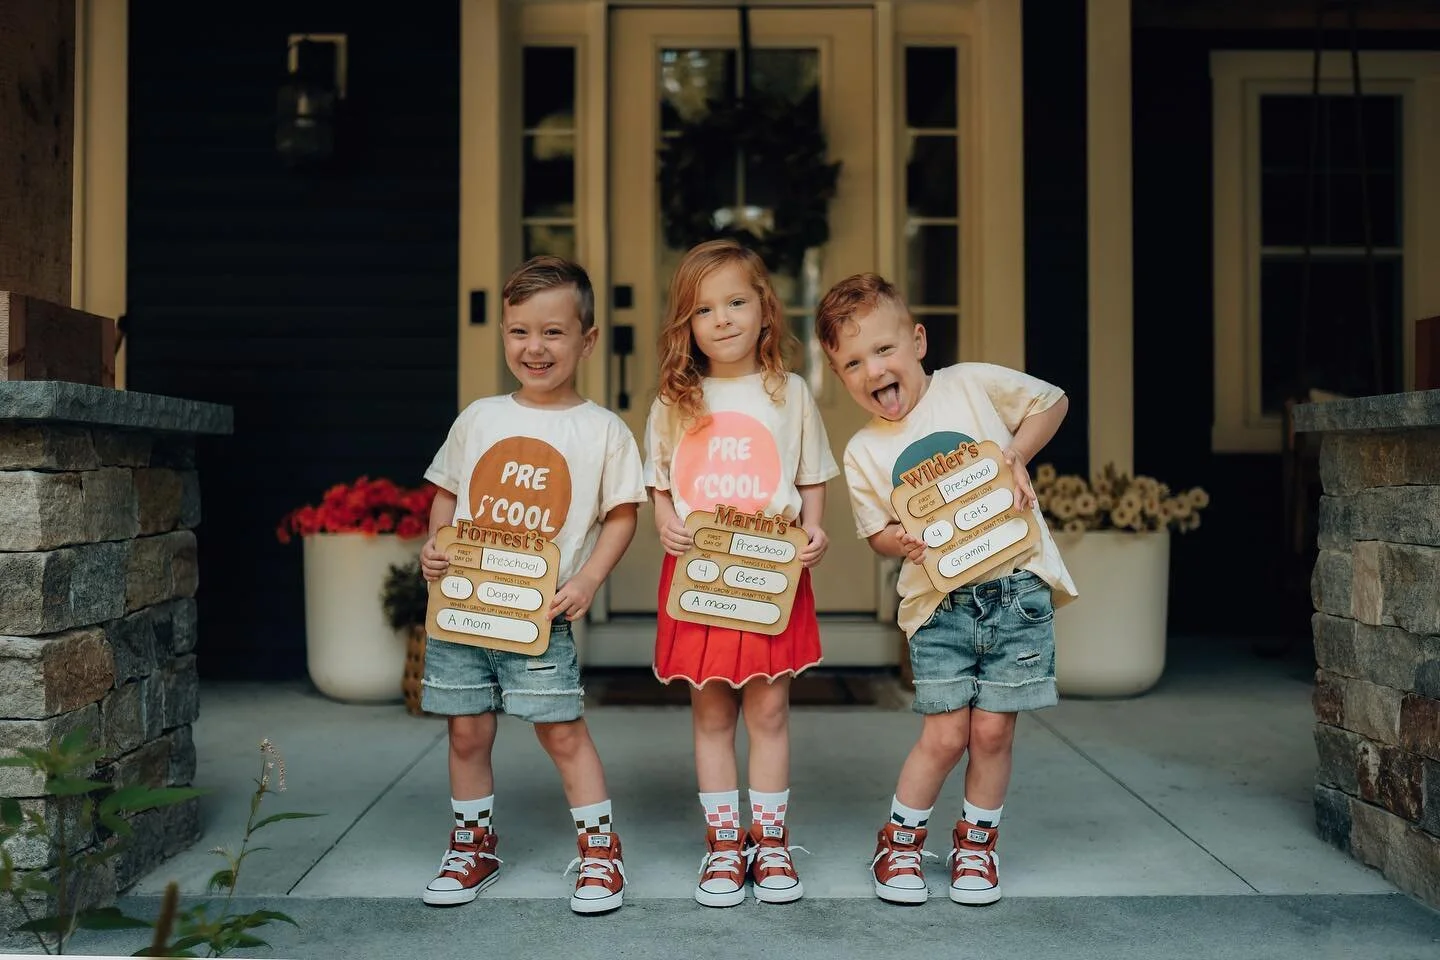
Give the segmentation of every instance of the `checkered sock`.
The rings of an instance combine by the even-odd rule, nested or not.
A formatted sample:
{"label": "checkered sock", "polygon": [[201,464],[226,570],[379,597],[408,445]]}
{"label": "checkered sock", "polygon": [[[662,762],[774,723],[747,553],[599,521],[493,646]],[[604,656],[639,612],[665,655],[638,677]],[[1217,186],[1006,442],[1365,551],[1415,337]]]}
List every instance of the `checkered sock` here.
{"label": "checkered sock", "polygon": [[486,829],[491,827],[494,799],[493,795],[474,800],[461,800],[452,798],[452,809],[455,816],[455,828]]}
{"label": "checkered sock", "polygon": [[784,826],[788,804],[789,793],[788,789],[777,792],[762,792],[751,789],[749,795],[753,824]]}
{"label": "checkered sock", "polygon": [[891,821],[900,826],[915,829],[925,827],[934,807],[921,810],[912,808],[900,802],[897,796],[892,799]]}
{"label": "checkered sock", "polygon": [[963,816],[964,820],[977,826],[991,828],[998,826],[1003,809],[1003,805],[992,810],[976,806],[966,799],[963,805]]}
{"label": "checkered sock", "polygon": [[607,800],[585,806],[570,808],[578,834],[591,833],[609,833],[613,832],[611,801]]}
{"label": "checkered sock", "polygon": [[739,790],[699,793],[699,798],[705,812],[707,827],[723,828],[728,827],[738,828],[740,819],[739,798]]}

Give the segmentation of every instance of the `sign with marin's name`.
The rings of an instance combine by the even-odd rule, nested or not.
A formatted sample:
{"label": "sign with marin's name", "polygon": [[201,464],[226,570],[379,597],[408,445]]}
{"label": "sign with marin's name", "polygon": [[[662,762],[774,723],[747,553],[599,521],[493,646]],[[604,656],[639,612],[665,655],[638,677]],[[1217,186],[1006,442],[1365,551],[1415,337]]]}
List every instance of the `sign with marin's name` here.
{"label": "sign with marin's name", "polygon": [[713,510],[692,510],[684,523],[694,536],[692,548],[678,558],[668,596],[667,611],[673,619],[773,636],[783,633],[787,627],[803,567],[799,555],[810,539],[799,523],[760,511],[747,512],[722,503]]}

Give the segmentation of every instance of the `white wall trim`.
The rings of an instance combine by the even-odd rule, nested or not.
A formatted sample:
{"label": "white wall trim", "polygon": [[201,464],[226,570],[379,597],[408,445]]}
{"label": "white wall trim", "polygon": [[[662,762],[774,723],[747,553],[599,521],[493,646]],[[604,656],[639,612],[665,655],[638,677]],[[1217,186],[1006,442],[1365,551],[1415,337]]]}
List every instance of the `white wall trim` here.
{"label": "white wall trim", "polygon": [[[71,290],[71,307],[117,320],[126,311],[128,164],[128,92],[129,0],[76,0]],[[126,351],[123,347],[115,359],[115,387],[123,388],[126,381]]]}
{"label": "white wall trim", "polygon": [[[1214,416],[1211,448],[1218,453],[1280,452],[1282,444],[1280,419],[1261,410],[1259,283],[1259,97],[1270,93],[1310,93],[1313,54],[1308,51],[1217,51],[1211,54],[1213,161]],[[1362,92],[1396,94],[1403,99],[1403,273],[1404,387],[1413,388],[1414,329],[1417,319],[1440,313],[1440,271],[1424,268],[1440,259],[1440,183],[1430,172],[1440,166],[1440,53],[1360,51]],[[1349,54],[1343,50],[1326,50],[1321,59],[1321,93],[1348,94],[1351,90]]]}
{"label": "white wall trim", "polygon": [[1087,7],[1087,157],[1089,461],[1092,472],[1111,462],[1124,473],[1134,472],[1134,371],[1132,179],[1131,0],[1089,0]]}

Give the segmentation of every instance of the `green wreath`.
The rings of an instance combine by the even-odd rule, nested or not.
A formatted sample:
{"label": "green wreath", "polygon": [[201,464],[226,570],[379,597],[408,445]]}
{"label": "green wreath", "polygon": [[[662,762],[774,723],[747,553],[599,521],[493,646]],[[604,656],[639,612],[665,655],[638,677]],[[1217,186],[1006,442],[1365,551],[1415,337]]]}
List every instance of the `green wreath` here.
{"label": "green wreath", "polygon": [[[747,100],[711,101],[705,115],[681,128],[661,149],[659,179],[665,238],[670,247],[685,250],[708,239],[731,238],[758,252],[772,272],[792,275],[801,269],[807,248],[822,246],[829,239],[828,206],[835,193],[841,162],[827,163],[827,143],[815,111],[772,96],[753,94]],[[771,224],[762,228],[716,222],[715,212],[731,206],[731,195],[725,186],[737,151],[770,182],[779,185]]]}

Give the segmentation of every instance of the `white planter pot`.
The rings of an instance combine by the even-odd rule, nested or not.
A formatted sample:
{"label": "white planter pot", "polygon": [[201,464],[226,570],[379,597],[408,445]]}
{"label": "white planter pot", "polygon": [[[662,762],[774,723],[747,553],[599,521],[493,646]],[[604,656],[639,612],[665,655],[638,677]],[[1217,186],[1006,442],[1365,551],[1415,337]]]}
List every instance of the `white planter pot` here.
{"label": "white planter pot", "polygon": [[404,564],[417,557],[424,540],[414,538],[402,540],[393,534],[369,536],[357,533],[311,535],[303,538],[307,659],[309,677],[322,694],[337,700],[356,702],[385,702],[402,700],[406,642],[404,634],[390,628],[384,617],[379,593],[391,564]]}
{"label": "white planter pot", "polygon": [[1129,697],[1149,690],[1159,679],[1165,667],[1170,532],[1141,533],[1112,531],[1089,531],[1082,534],[1056,534],[1056,542],[1076,584],[1080,597],[1057,610],[1055,620],[1057,685],[1062,696],[1099,697]]}

